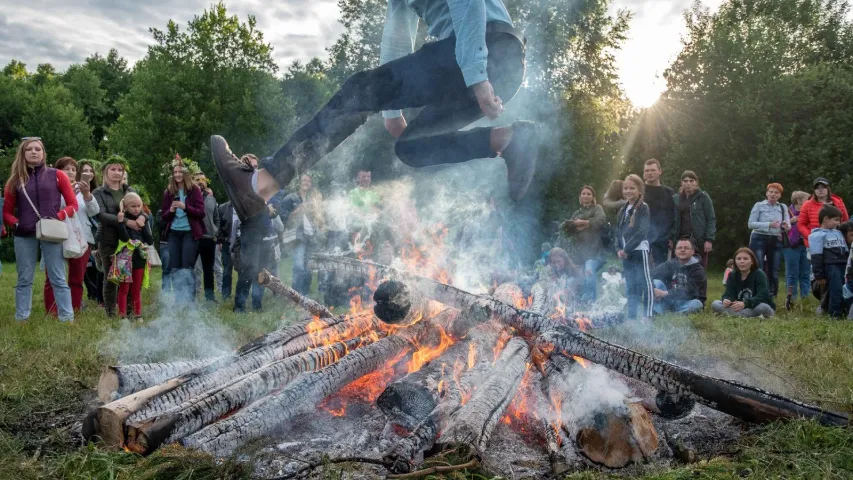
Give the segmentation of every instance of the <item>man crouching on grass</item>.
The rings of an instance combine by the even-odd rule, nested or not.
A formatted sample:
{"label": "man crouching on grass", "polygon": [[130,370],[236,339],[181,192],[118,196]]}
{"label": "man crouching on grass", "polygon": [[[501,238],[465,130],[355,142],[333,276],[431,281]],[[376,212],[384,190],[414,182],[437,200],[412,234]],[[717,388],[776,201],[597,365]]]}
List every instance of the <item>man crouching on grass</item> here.
{"label": "man crouching on grass", "polygon": [[[260,171],[247,170],[232,153],[225,139],[213,135],[211,145],[214,162],[235,210],[242,220],[262,213],[268,200],[300,173],[304,173],[355,131],[371,113],[382,111],[386,129],[396,138],[395,151],[400,160],[412,167],[424,167],[501,156],[506,164],[510,197],[517,201],[525,195],[535,170],[539,143],[539,126],[533,122],[518,121],[510,126],[462,129],[484,116],[496,120],[503,111],[503,101],[511,99],[520,87],[525,71],[525,39],[514,26],[502,0],[389,0],[380,53],[380,66],[354,74],[313,118],[297,130],[273,156],[263,159]],[[419,19],[425,22],[430,36],[438,39],[413,52]],[[409,125],[400,109],[425,107]]]}

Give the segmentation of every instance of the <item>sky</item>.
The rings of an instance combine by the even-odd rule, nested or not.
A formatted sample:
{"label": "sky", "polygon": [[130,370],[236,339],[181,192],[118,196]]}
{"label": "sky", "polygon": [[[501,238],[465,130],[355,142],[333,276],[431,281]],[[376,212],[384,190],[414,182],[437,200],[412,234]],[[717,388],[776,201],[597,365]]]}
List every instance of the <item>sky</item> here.
{"label": "sky", "polygon": [[[96,52],[106,55],[110,48],[116,48],[131,64],[143,57],[152,39],[148,29],[153,26],[163,30],[170,18],[182,25],[212,4],[213,0],[185,0],[178,2],[166,0],[32,0],[26,3],[10,0],[0,0],[0,66],[14,59],[22,60],[32,72],[39,63],[51,63],[60,71]],[[612,11],[625,7],[635,13],[627,42],[617,56],[620,78],[627,95],[638,106],[650,106],[665,88],[662,74],[681,48],[680,39],[685,30],[683,12],[692,5],[692,0],[613,0]],[[335,0],[231,0],[227,2],[228,10],[244,19],[250,14],[255,15],[267,42],[272,44],[276,61],[283,70],[294,60],[308,60],[315,56],[325,56],[325,48],[333,43],[342,29],[338,21],[338,11]],[[702,0],[706,6],[716,9],[723,0]]]}

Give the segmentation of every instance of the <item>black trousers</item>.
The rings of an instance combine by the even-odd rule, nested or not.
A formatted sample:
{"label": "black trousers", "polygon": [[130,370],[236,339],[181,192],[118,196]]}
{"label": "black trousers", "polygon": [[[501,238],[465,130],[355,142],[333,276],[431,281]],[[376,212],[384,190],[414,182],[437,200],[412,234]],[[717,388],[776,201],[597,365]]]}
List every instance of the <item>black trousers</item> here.
{"label": "black trousers", "polygon": [[[355,73],[313,118],[297,130],[273,156],[263,160],[262,165],[283,185],[297,174],[307,170],[348,137],[373,113],[386,110],[425,107],[408,126],[395,145],[395,151],[400,160],[412,167],[464,162],[472,159],[493,157],[496,153],[490,147],[491,127],[460,130],[483,117],[472,88],[467,87],[455,56],[455,37],[424,44],[418,51],[373,69]],[[524,45],[516,36],[506,33],[491,32],[487,34],[488,60],[488,77],[497,95],[506,103],[516,94],[524,77],[525,63]]]}
{"label": "black trousers", "polygon": [[213,239],[203,238],[198,241],[198,255],[201,259],[203,275],[204,296],[206,300],[215,300],[215,292],[214,267],[216,251],[216,241]]}
{"label": "black trousers", "polygon": [[222,266],[223,270],[222,275],[222,283],[221,292],[223,299],[227,299],[231,296],[233,280],[233,271],[234,269],[231,254],[231,247],[230,242],[221,243],[221,250]]}

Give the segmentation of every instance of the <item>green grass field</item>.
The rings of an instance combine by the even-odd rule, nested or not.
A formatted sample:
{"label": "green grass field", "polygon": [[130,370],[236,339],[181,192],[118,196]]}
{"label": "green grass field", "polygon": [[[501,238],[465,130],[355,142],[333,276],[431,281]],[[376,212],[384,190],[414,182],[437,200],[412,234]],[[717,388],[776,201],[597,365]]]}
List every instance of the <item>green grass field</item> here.
{"label": "green grass field", "polygon": [[[102,368],[116,359],[100,355],[104,339],[122,338],[116,334],[140,328],[109,319],[95,306],[81,313],[73,325],[62,324],[44,315],[41,292],[44,276],[38,273],[34,290],[34,314],[28,323],[14,321],[15,265],[4,264],[0,282],[0,477],[13,479],[47,478],[88,479],[186,479],[249,478],[252,473],[249,466],[216,460],[172,446],[145,458],[121,452],[106,452],[95,447],[74,445],[69,431],[95,397],[93,389]],[[761,379],[761,384],[834,410],[853,413],[853,323],[815,318],[813,301],[790,312],[782,311],[775,319],[749,320],[721,319],[708,314],[658,319],[641,342],[631,327],[603,333],[622,344],[654,354],[673,353],[683,357],[705,357],[721,360]],[[803,421],[765,427],[742,441],[733,457],[711,459],[646,475],[647,479],[752,478],[853,479],[853,429],[831,429]],[[267,296],[264,314],[236,315],[224,304],[204,308],[203,321],[215,326],[236,344],[277,327],[286,308]],[[159,271],[155,271],[151,289],[144,294],[144,318],[155,319],[160,312],[153,293],[159,291]],[[481,471],[453,473],[449,478],[486,478]],[[708,298],[718,298],[722,288],[719,278],[713,278]],[[570,476],[574,479],[608,478],[595,472]],[[281,273],[288,280],[290,266],[283,263]],[[326,478],[338,478],[333,472],[327,472]]]}

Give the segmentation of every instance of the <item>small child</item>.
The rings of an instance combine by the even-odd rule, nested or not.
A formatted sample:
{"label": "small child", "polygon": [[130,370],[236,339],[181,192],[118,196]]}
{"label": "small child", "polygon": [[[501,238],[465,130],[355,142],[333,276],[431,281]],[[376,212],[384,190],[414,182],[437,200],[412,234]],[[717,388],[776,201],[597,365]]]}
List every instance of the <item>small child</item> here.
{"label": "small child", "polygon": [[731,272],[734,270],[734,259],[729,259],[726,264],[726,269],[724,273],[723,284],[724,285],[725,285]]}
{"label": "small child", "polygon": [[[122,254],[132,256],[131,264],[132,270],[130,277],[124,276],[120,281],[118,296],[118,304],[120,317],[127,320],[128,292],[130,292],[133,309],[133,316],[138,322],[142,322],[142,312],[141,291],[143,286],[147,287],[148,281],[148,271],[147,248],[153,244],[153,237],[149,223],[145,221],[146,217],[142,216],[143,210],[143,201],[136,193],[131,192],[126,194],[120,204],[120,211],[116,218],[119,223],[119,237],[120,243],[117,252],[117,257]],[[126,220],[141,221],[142,225],[139,230],[127,226]]]}
{"label": "small child", "polygon": [[845,269],[848,260],[849,250],[845,237],[837,228],[841,222],[842,214],[837,207],[826,205],[819,212],[820,227],[813,230],[809,237],[809,249],[811,254],[812,268],[815,280],[813,289],[823,297],[822,302],[823,310],[833,317],[838,318],[843,318],[847,312],[843,312],[843,292]]}

